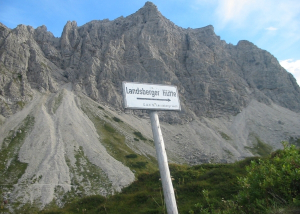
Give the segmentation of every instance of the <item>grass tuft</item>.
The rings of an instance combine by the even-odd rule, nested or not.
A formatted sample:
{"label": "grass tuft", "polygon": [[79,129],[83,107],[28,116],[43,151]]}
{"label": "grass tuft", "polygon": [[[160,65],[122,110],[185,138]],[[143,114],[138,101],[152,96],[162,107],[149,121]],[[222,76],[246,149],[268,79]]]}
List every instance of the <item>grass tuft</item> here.
{"label": "grass tuft", "polygon": [[132,167],[142,169],[140,168],[145,168],[147,163],[149,162],[136,162],[131,164]]}
{"label": "grass tuft", "polygon": [[220,134],[222,137],[224,139],[228,141],[228,140],[232,140],[228,135],[223,132],[220,132]]}
{"label": "grass tuft", "polygon": [[60,92],[58,96],[54,98],[53,111],[53,113],[56,113],[57,110],[60,105],[61,105],[63,97],[63,92],[64,91]]}
{"label": "grass tuft", "polygon": [[18,101],[17,104],[21,109],[23,109],[25,105],[26,104],[22,101]]}
{"label": "grass tuft", "polygon": [[270,154],[271,154],[272,150],[272,147],[269,145],[260,140],[260,138],[255,136],[256,144],[254,144],[254,147],[244,147],[247,149],[254,155],[258,155],[264,157],[262,156],[266,156]]}
{"label": "grass tuft", "polygon": [[125,156],[127,158],[135,158],[139,157],[135,154],[130,154]]}
{"label": "grass tuft", "polygon": [[141,140],[146,141],[147,139],[143,136],[141,132],[137,131],[133,132],[133,134],[139,138]]}
{"label": "grass tuft", "polygon": [[105,130],[111,133],[115,133],[116,131],[111,125],[107,124],[105,124],[104,127]]}
{"label": "grass tuft", "polygon": [[113,117],[113,120],[117,122],[124,122],[122,120],[116,117]]}

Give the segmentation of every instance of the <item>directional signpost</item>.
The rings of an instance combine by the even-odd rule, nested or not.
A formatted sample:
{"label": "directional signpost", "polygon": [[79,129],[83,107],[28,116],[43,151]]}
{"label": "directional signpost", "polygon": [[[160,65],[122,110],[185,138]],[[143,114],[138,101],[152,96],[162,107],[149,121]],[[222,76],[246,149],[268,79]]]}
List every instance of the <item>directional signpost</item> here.
{"label": "directional signpost", "polygon": [[125,108],[132,109],[144,109],[151,110],[150,113],[151,124],[153,135],[157,156],[161,178],[163,188],[164,196],[168,214],[178,214],[174,191],[168,165],[167,156],[163,139],[162,133],[160,127],[158,115],[156,110],[175,110],[179,111],[181,110],[177,88],[176,86],[166,85],[160,85],[141,83],[123,82],[123,86],[124,104]]}
{"label": "directional signpost", "polygon": [[176,86],[166,85],[158,85],[141,83],[123,82],[123,89],[125,108],[136,109],[162,110],[181,110],[177,88]]}

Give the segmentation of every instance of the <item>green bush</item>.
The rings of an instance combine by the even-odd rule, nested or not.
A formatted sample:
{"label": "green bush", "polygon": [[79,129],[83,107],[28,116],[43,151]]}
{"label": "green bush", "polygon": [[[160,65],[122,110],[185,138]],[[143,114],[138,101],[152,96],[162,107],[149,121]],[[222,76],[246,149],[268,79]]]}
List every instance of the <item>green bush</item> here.
{"label": "green bush", "polygon": [[116,117],[113,117],[113,120],[116,122],[124,122],[122,120]]}
{"label": "green bush", "polygon": [[130,154],[125,156],[127,158],[137,158],[137,155],[135,154]]}
{"label": "green bush", "polygon": [[266,159],[260,159],[257,161],[251,161],[250,165],[246,167],[247,172],[247,176],[238,178],[238,182],[242,189],[238,194],[237,199],[240,204],[245,207],[245,212],[259,213],[263,213],[276,204],[276,206],[285,206],[298,203],[300,199],[300,151],[293,145],[289,146],[285,141],[284,146],[284,150],[277,151],[272,153],[270,158]]}
{"label": "green bush", "polygon": [[87,205],[93,208],[99,205],[100,204],[104,203],[106,199],[104,196],[98,195],[91,195],[93,196],[88,196],[80,200],[80,203],[86,205]]}
{"label": "green bush", "polygon": [[132,167],[137,168],[145,168],[145,167],[147,163],[148,162],[136,162],[132,164]]}
{"label": "green bush", "polygon": [[141,134],[142,133],[137,131],[133,133],[135,134],[133,135],[135,135],[141,140],[145,140],[143,141],[148,140]]}

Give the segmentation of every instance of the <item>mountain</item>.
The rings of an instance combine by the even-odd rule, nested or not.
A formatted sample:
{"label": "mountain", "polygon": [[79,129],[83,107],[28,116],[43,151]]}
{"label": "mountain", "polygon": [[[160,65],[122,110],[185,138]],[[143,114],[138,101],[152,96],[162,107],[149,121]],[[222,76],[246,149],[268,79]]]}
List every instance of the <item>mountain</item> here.
{"label": "mountain", "polygon": [[[159,112],[164,137],[169,160],[176,163],[198,164],[209,162],[230,162],[250,156],[267,154],[272,150],[282,148],[281,141],[300,137],[300,89],[293,76],[281,67],[277,59],[266,51],[259,48],[250,42],[242,40],[236,45],[228,44],[215,34],[213,26],[194,29],[185,29],[177,26],[163,16],[152,2],[146,2],[144,6],[135,13],[127,17],[121,17],[114,20],[95,20],[79,27],[75,21],[67,22],[60,38],[56,38],[44,25],[35,29],[30,26],[19,25],[14,29],[10,29],[0,23],[0,157],[0,184],[5,192],[10,191],[12,200],[20,203],[19,207],[29,202],[41,207],[53,202],[61,205],[72,198],[94,194],[108,195],[117,192],[135,180],[137,174],[156,169],[156,157],[148,113],[141,110],[123,110],[122,81],[177,85],[179,90],[182,112]],[[12,205],[10,209],[19,208]]]}

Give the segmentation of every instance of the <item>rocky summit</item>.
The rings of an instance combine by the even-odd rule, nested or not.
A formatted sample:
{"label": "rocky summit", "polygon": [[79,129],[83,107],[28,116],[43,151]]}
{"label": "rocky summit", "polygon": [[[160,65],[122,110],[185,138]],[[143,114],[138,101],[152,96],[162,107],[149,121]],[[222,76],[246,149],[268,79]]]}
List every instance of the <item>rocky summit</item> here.
{"label": "rocky summit", "polygon": [[60,206],[75,197],[95,194],[108,195],[119,191],[136,179],[136,175],[156,168],[156,157],[148,113],[141,110],[127,110],[123,109],[122,81],[174,85],[178,87],[182,110],[178,112],[159,112],[169,160],[175,163],[198,164],[210,162],[232,162],[249,156],[264,155],[282,147],[280,142],[284,140],[296,139],[300,137],[300,89],[293,76],[281,67],[277,59],[266,51],[245,40],[239,41],[237,45],[228,44],[215,34],[213,25],[195,29],[185,29],[177,26],[163,16],[152,2],[146,2],[144,6],[132,15],[111,20],[95,20],[78,27],[76,21],[67,21],[60,38],[56,38],[44,25],[35,29],[30,26],[19,25],[14,29],[10,29],[0,23],[0,179],[1,191],[10,192],[11,200],[20,202],[10,205],[11,210],[17,209],[30,202],[42,208],[53,201]]}

